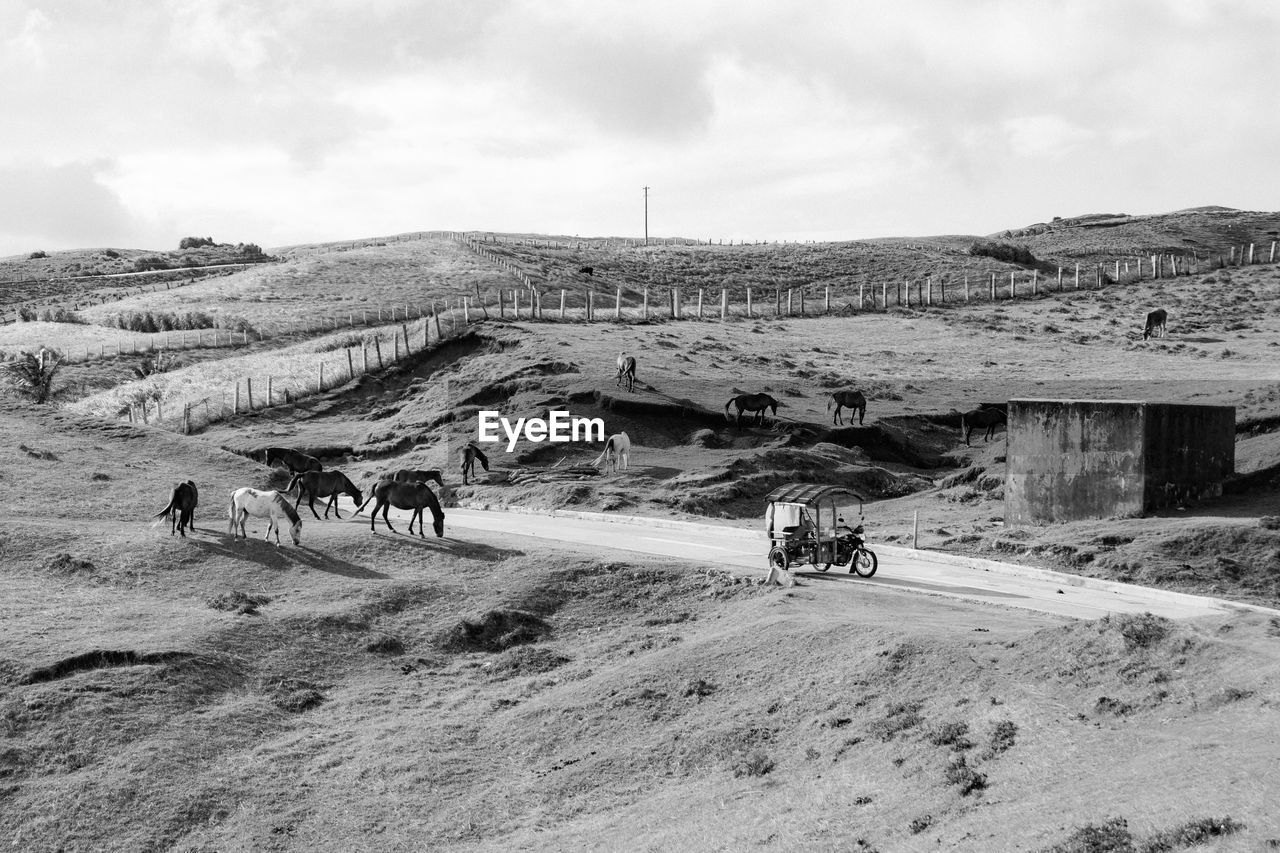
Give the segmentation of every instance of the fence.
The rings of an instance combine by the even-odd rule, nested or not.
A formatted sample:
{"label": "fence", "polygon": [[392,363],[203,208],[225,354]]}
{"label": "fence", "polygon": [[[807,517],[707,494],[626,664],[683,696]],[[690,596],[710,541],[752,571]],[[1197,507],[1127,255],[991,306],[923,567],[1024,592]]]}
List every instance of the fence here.
{"label": "fence", "polygon": [[243,376],[217,397],[207,396],[191,398],[169,393],[163,388],[137,388],[121,410],[121,415],[133,421],[188,433],[233,416],[296,402],[350,382],[360,376],[382,370],[412,355],[418,355],[464,333],[467,325],[451,313],[433,313],[414,320],[403,318],[398,329],[383,326],[359,344],[314,354],[315,358],[306,370],[280,374],[265,371],[260,374]]}

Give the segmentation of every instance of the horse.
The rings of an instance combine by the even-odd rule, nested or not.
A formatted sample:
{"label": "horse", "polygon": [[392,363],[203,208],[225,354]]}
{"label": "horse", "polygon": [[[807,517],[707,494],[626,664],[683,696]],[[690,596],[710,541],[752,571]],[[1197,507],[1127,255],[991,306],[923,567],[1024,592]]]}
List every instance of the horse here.
{"label": "horse", "polygon": [[620,352],[616,362],[618,370],[617,375],[617,386],[621,387],[624,382],[628,391],[633,391],[636,375],[636,359],[621,352]]}
{"label": "horse", "polygon": [[744,411],[755,413],[756,423],[760,426],[764,425],[764,411],[768,408],[776,418],[778,406],[782,404],[771,396],[763,393],[743,394],[730,399],[725,405],[725,414],[726,420],[730,420],[729,409],[731,405],[737,407],[737,425],[741,427],[741,419]]}
{"label": "horse", "polygon": [[265,491],[246,487],[235,491],[231,497],[229,530],[233,535],[233,541],[238,535],[248,539],[245,529],[245,520],[250,516],[270,518],[265,538],[269,540],[272,530],[275,530],[277,546],[279,543],[280,518],[286,518],[291,523],[290,534],[295,545],[300,544],[301,518],[280,492],[272,490]]}
{"label": "horse", "polygon": [[444,485],[441,471],[437,469],[425,470],[402,469],[392,472],[385,473],[379,476],[380,481],[388,480],[395,482],[424,482],[435,481],[442,489]]}
{"label": "horse", "polygon": [[975,428],[985,428],[984,442],[990,440],[994,434],[995,427],[1001,424],[1007,424],[1007,413],[997,408],[985,406],[965,413],[961,416],[961,427],[966,445],[970,445],[969,439],[972,432]]}
{"label": "horse", "polygon": [[194,532],[194,510],[198,504],[198,490],[193,481],[189,480],[176,485],[172,491],[169,503],[164,510],[156,514],[156,518],[171,517],[171,536],[175,531],[185,538],[185,528],[189,526]]}
{"label": "horse", "polygon": [[835,408],[835,413],[833,417],[833,424],[842,423],[841,414],[841,408],[849,408],[857,411],[859,419],[859,425],[863,424],[866,407],[866,399],[862,391],[842,391],[834,393],[826,409],[830,411],[834,402]]}
{"label": "horse", "polygon": [[602,453],[592,464],[598,466],[603,462],[605,470],[608,471],[611,461],[615,473],[619,470],[626,470],[629,466],[629,454],[631,443],[627,434],[623,432],[611,436],[607,439]]}
{"label": "horse", "polygon": [[590,266],[582,266],[578,271],[578,273],[589,277],[594,277],[594,267]]}
{"label": "horse", "polygon": [[1164,309],[1157,309],[1148,313],[1143,334],[1143,340],[1146,340],[1158,331],[1160,338],[1165,336],[1167,317],[1167,311]]}
{"label": "horse", "polygon": [[389,508],[393,506],[399,509],[410,509],[415,510],[409,522],[409,532],[411,536],[414,519],[418,521],[419,535],[425,538],[422,517],[424,508],[429,509],[433,516],[433,528],[437,537],[444,537],[444,513],[433,490],[424,482],[405,483],[388,480],[381,480],[374,487],[369,498],[357,509],[356,514],[360,513],[371,499],[376,502],[371,513],[371,532],[376,532],[376,517],[380,509],[386,525],[392,532],[396,532],[390,523],[388,517]]}
{"label": "horse", "polygon": [[271,447],[264,450],[264,462],[269,467],[278,462],[283,464],[292,474],[296,474],[307,471],[323,471],[322,463],[316,458],[288,448]]}
{"label": "horse", "polygon": [[485,472],[490,471],[487,456],[473,443],[468,442],[461,450],[461,472],[464,486],[469,485],[468,476],[474,476],[474,469],[475,461],[479,460]]}
{"label": "horse", "polygon": [[360,505],[363,501],[363,494],[341,471],[307,471],[295,475],[284,492],[291,492],[295,486],[299,487],[298,497],[293,506],[295,511],[304,496],[308,497],[309,507],[319,521],[320,517],[313,506],[315,497],[329,498],[324,518],[327,519],[330,508],[340,520],[337,502],[339,494],[345,494],[350,497],[355,505]]}

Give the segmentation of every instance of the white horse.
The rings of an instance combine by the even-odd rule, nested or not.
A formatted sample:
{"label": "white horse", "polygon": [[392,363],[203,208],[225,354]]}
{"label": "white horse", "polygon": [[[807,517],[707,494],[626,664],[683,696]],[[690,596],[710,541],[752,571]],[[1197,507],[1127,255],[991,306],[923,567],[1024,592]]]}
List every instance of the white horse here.
{"label": "white horse", "polygon": [[295,545],[300,544],[301,517],[278,491],[270,490],[266,491],[245,487],[235,491],[231,497],[229,530],[235,539],[238,535],[248,539],[245,529],[245,521],[249,516],[270,518],[265,539],[269,540],[273,529],[275,530],[277,546],[280,541],[279,533],[281,517],[288,519],[291,525],[290,534]]}
{"label": "white horse", "polygon": [[636,359],[620,351],[617,358],[616,363],[618,369],[617,374],[617,384],[620,388],[625,383],[628,391],[632,391],[636,377]]}
{"label": "white horse", "polygon": [[603,452],[595,461],[593,465],[599,465],[603,462],[607,472],[612,461],[614,471],[625,470],[629,467],[629,454],[631,443],[626,433],[622,432],[611,436],[606,440]]}

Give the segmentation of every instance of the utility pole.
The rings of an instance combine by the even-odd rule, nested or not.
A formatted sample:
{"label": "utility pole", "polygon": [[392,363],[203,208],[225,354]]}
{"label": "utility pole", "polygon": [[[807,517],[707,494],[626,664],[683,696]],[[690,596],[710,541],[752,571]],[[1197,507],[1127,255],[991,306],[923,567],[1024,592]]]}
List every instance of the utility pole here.
{"label": "utility pole", "polygon": [[643,187],[644,193],[644,227],[645,245],[649,245],[648,226],[648,196],[649,186]]}

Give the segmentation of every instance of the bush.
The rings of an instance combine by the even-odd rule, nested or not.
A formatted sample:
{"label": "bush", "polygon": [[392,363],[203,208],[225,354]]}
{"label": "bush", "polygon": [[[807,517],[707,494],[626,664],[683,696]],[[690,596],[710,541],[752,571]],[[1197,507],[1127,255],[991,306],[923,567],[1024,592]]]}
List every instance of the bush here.
{"label": "bush", "polygon": [[969,248],[969,254],[973,256],[986,256],[1001,261],[1026,265],[1033,265],[1037,263],[1037,259],[1027,247],[995,242],[976,242]]}
{"label": "bush", "polygon": [[73,311],[59,307],[51,309],[44,309],[38,313],[38,320],[46,322],[73,323],[83,324],[87,322]]}
{"label": "bush", "polygon": [[110,259],[118,259],[120,256],[119,252],[112,249],[106,249],[103,253],[104,257]]}
{"label": "bush", "polygon": [[1164,639],[1172,630],[1172,622],[1168,619],[1153,614],[1149,612],[1138,614],[1122,614],[1118,616],[1104,618],[1104,622],[1111,621],[1117,628],[1124,639],[1128,650],[1133,650],[1152,646]]}
{"label": "bush", "polygon": [[988,758],[1002,753],[1016,744],[1017,725],[1010,720],[1001,720],[994,727],[986,753]]}
{"label": "bush", "polygon": [[28,257],[32,260],[46,258],[48,257],[47,253],[43,251],[33,251]]}
{"label": "bush", "polygon": [[240,254],[250,256],[262,256],[264,253],[259,245],[252,243],[245,244],[237,244],[237,252]]}
{"label": "bush", "polygon": [[135,260],[134,267],[136,271],[145,271],[169,269],[171,264],[165,259],[158,256],[145,256]]}
{"label": "bush", "polygon": [[184,237],[180,242],[179,249],[184,250],[216,245],[211,237]]}
{"label": "bush", "polygon": [[1098,826],[1090,824],[1076,829],[1064,842],[1045,849],[1044,853],[1134,853],[1135,849],[1133,837],[1124,818],[1116,817],[1108,820]]}
{"label": "bush", "polygon": [[948,783],[956,785],[960,788],[961,795],[967,795],[974,791],[981,790],[986,787],[987,779],[985,775],[976,771],[969,767],[964,756],[960,755],[949,765],[945,773],[945,778]]}
{"label": "bush", "polygon": [[767,775],[775,769],[776,764],[767,754],[760,750],[755,750],[746,756],[736,764],[733,771],[735,777],[755,777]]}
{"label": "bush", "polygon": [[24,306],[18,309],[18,314],[21,321],[34,321],[38,319],[38,313],[36,309]]}

